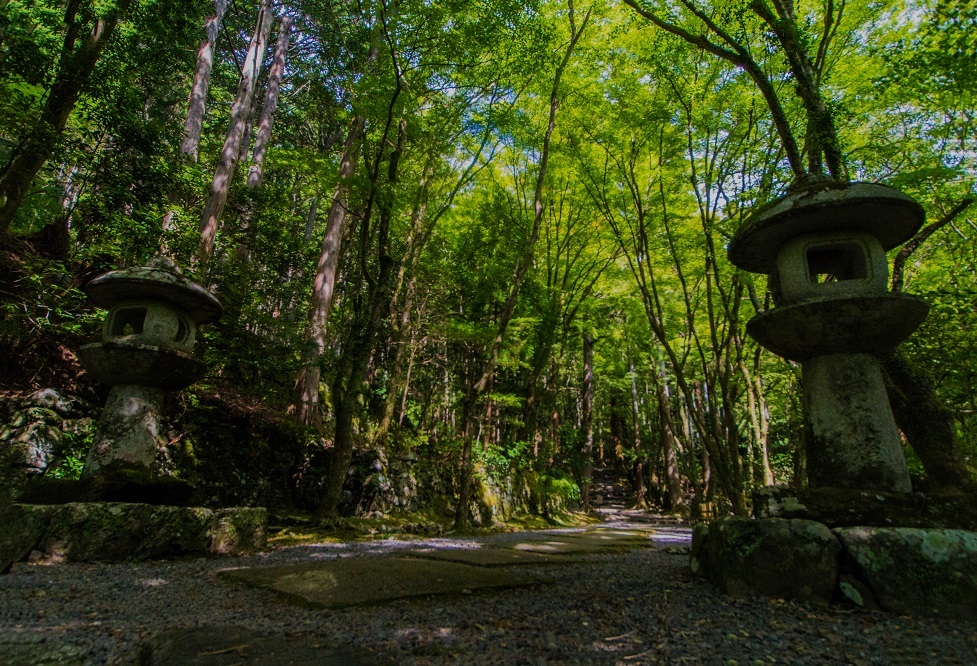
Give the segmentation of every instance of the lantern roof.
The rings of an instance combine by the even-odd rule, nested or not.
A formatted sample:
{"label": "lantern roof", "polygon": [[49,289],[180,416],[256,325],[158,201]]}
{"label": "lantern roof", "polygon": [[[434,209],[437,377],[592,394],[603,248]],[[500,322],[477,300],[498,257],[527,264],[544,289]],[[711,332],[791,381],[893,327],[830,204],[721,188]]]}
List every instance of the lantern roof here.
{"label": "lantern roof", "polygon": [[770,202],[752,215],[733,237],[727,251],[730,262],[744,270],[757,273],[772,273],[776,268],[776,259],[781,248],[792,239],[801,235],[847,231],[852,232],[864,232],[876,237],[887,251],[909,240],[924,223],[925,215],[921,206],[911,197],[891,187],[870,183],[847,183],[831,180],[817,182],[790,192],[785,196]]}
{"label": "lantern roof", "polygon": [[97,305],[104,308],[110,308],[121,302],[144,299],[164,300],[173,303],[186,311],[196,324],[213,323],[223,315],[223,309],[220,303],[208,290],[185,277],[177,263],[168,257],[156,256],[147,266],[111,271],[95,278],[85,288],[86,294]]}

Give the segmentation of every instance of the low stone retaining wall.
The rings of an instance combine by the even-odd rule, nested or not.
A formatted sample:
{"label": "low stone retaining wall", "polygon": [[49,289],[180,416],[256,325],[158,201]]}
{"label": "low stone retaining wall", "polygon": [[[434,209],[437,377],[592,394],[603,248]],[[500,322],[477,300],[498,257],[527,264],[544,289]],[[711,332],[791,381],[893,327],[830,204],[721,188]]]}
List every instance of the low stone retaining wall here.
{"label": "low stone retaining wall", "polygon": [[13,504],[1,516],[5,527],[0,534],[0,572],[7,572],[12,564],[30,557],[59,561],[118,561],[132,558],[149,559],[186,555],[243,554],[264,548],[266,539],[267,510],[263,508],[238,507],[212,510],[200,507],[159,506],[146,504],[111,502],[78,502],[59,505]]}

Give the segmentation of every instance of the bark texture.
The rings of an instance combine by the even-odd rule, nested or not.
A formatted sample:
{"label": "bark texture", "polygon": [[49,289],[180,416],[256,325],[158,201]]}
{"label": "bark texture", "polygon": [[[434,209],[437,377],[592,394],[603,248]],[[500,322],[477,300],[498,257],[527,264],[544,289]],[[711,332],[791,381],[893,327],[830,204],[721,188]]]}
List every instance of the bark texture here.
{"label": "bark texture", "polygon": [[181,154],[197,162],[200,137],[213,64],[214,52],[224,14],[229,4],[229,0],[215,0],[215,14],[207,19],[205,26],[205,37],[199,48],[194,80],[188,102],[188,111],[184,126]]}
{"label": "bark texture", "polygon": [[256,83],[262,63],[272,22],[271,0],[262,0],[255,27],[243,65],[236,98],[231,109],[231,117],[219,160],[216,166],[208,198],[201,217],[199,255],[204,259],[212,254],[221,217],[227,201],[230,185],[235,173],[240,148],[252,102]]}
{"label": "bark texture", "polygon": [[898,350],[882,359],[888,396],[897,425],[922,463],[928,479],[941,486],[957,488],[974,484],[967,471],[961,450],[957,441],[952,415],[937,395],[933,383],[922,369],[914,365],[904,353]]}
{"label": "bark texture", "polygon": [[581,428],[584,438],[581,450],[582,461],[581,470],[581,481],[583,508],[588,511],[591,505],[590,500],[590,493],[593,476],[594,439],[593,418],[594,396],[595,392],[593,370],[594,338],[586,333],[583,337],[583,371],[582,394],[582,421]]}
{"label": "bark texture", "polygon": [[365,119],[357,117],[351,122],[340,165],[339,179],[328,215],[314,283],[308,323],[305,334],[305,347],[302,364],[297,375],[294,391],[295,416],[298,422],[304,425],[319,425],[321,416],[318,407],[319,384],[321,375],[320,359],[325,350],[328,317],[332,306],[341,250],[341,244],[348,206],[349,181],[356,169],[359,153],[359,143],[365,127]]}
{"label": "bark texture", "polygon": [[286,16],[281,19],[278,38],[272,64],[269,70],[266,96],[257,132],[255,138],[252,156],[252,164],[249,171],[247,185],[251,188],[255,188],[262,182],[264,161],[271,134],[279,97],[281,84],[288,51],[293,20],[291,16]]}

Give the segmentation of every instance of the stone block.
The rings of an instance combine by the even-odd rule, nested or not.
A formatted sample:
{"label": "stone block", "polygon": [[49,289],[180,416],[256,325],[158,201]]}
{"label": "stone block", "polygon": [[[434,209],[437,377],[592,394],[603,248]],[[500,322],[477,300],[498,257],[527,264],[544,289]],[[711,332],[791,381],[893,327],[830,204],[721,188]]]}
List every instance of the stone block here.
{"label": "stone block", "polygon": [[44,535],[46,528],[47,520],[43,513],[38,514],[23,510],[20,506],[13,505],[5,508],[0,514],[0,520],[3,524],[3,528],[0,532],[0,574],[8,572],[13,564],[25,559],[37,547]]}
{"label": "stone block", "polygon": [[226,555],[252,553],[263,549],[266,545],[267,510],[263,508],[236,507],[216,510],[213,514],[210,530],[209,552],[213,554]]}
{"label": "stone block", "polygon": [[942,529],[859,527],[834,529],[843,545],[855,575],[867,584],[883,610],[904,614],[917,613],[977,618],[977,532]]}
{"label": "stone block", "polygon": [[[118,561],[130,559],[154,559],[185,555],[240,554],[255,552],[265,547],[267,514],[266,509],[241,507],[213,510],[200,507],[183,507],[128,503],[77,502],[60,505],[15,505],[31,529],[8,530],[0,544],[0,550],[6,567],[24,557],[34,548],[52,560],[85,561]],[[15,542],[14,536],[22,532],[24,536]]]}
{"label": "stone block", "polygon": [[705,553],[697,558],[709,579],[726,593],[736,596],[760,595],[779,598],[818,601],[831,601],[838,579],[838,562],[841,546],[838,540],[825,525],[813,521],[776,519],[757,520],[729,517],[718,520],[710,526],[704,545]]}
{"label": "stone block", "polygon": [[209,509],[190,507],[156,506],[144,504],[110,503],[71,503],[56,507],[42,545],[42,550],[49,553],[60,553],[69,561],[117,561],[132,558],[148,559],[207,552],[209,541],[209,530],[212,513]]}

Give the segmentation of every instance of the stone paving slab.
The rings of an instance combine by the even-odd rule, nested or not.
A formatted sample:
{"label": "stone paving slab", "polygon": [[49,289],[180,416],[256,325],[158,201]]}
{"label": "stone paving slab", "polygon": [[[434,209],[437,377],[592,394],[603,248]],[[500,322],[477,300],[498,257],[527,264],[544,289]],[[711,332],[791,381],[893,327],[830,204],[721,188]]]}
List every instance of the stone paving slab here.
{"label": "stone paving slab", "polygon": [[650,547],[654,545],[651,539],[653,531],[594,529],[581,532],[554,535],[550,534],[537,538],[530,538],[513,543],[507,546],[518,551],[558,555],[597,554],[644,547]]}
{"label": "stone paving slab", "polygon": [[298,604],[324,608],[340,608],[349,606],[377,604],[398,599],[444,595],[469,594],[479,590],[522,587],[541,583],[541,579],[507,570],[473,566],[459,563],[424,559],[371,557],[325,561],[308,564],[230,570],[222,572],[219,577],[269,589],[284,595]]}
{"label": "stone paving slab", "polygon": [[263,634],[241,627],[215,626],[192,629],[176,629],[163,632],[141,645],[141,663],[152,666],[362,666],[375,663],[374,659],[337,649],[322,637]]}
{"label": "stone paving slab", "polygon": [[499,567],[517,565],[531,565],[564,564],[571,560],[564,558],[556,558],[544,554],[499,547],[481,547],[474,549],[466,549],[452,548],[448,549],[430,548],[413,550],[405,554],[411,557],[426,558],[436,560],[462,563],[482,567]]}

